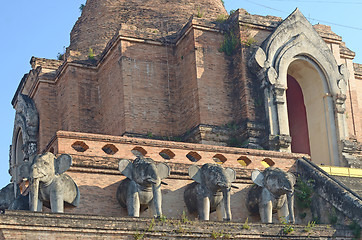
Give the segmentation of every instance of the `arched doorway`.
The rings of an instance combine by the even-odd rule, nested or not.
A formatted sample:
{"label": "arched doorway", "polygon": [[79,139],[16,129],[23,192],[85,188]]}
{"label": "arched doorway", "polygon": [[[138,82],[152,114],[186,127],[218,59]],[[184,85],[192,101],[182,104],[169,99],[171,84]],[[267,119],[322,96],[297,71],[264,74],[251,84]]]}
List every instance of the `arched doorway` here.
{"label": "arched doorway", "polygon": [[19,129],[16,140],[15,149],[15,162],[16,166],[18,166],[22,163],[24,158],[24,154],[22,149],[23,145],[23,138],[22,131]]}
{"label": "arched doorway", "polygon": [[333,165],[338,157],[338,151],[337,138],[335,126],[333,104],[330,94],[329,88],[323,72],[315,62],[307,57],[299,56],[289,65],[287,73],[288,73],[287,84],[288,88],[287,93],[287,98],[288,118],[290,134],[292,138],[292,152],[310,154],[312,161],[318,164],[324,164]]}
{"label": "arched doorway", "polygon": [[292,76],[288,75],[287,78],[287,91],[286,91],[289,126],[290,135],[292,139],[291,146],[291,151],[295,153],[301,153],[310,154],[310,145],[306,111],[302,89],[298,83]]}

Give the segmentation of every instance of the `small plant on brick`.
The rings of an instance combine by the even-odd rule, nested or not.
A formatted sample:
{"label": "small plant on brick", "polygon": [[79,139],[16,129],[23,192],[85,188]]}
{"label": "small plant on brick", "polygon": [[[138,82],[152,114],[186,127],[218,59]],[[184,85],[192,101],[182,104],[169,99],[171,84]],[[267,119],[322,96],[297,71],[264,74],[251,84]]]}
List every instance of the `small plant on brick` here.
{"label": "small plant on brick", "polygon": [[333,207],[329,213],[329,220],[330,224],[335,225],[338,221],[338,219],[336,211],[334,207]]}
{"label": "small plant on brick", "polygon": [[248,218],[247,218],[242,227],[244,229],[249,230],[251,228],[248,224]]}
{"label": "small plant on brick", "polygon": [[211,234],[211,238],[214,239],[230,239],[231,237],[231,235],[229,234],[224,234],[224,232],[222,229],[221,232],[219,232],[213,231]]}
{"label": "small plant on brick", "polygon": [[155,219],[153,218],[150,223],[146,231],[149,232],[153,232],[154,230],[153,229],[155,225]]}
{"label": "small plant on brick", "polygon": [[248,38],[242,41],[241,44],[244,46],[249,47],[253,45],[257,42],[253,37],[248,37]]}
{"label": "small plant on brick", "polygon": [[301,177],[299,176],[296,183],[295,190],[296,201],[299,208],[300,207],[302,209],[306,209],[310,208],[312,200],[312,195],[313,197],[314,192],[313,188],[314,180],[303,181]]}
{"label": "small plant on brick", "polygon": [[294,231],[294,229],[290,223],[289,225],[284,217],[282,217],[281,220],[281,222],[284,226],[282,230],[282,231],[284,234],[288,234]]}
{"label": "small plant on brick", "polygon": [[315,226],[316,223],[313,221],[309,221],[307,225],[304,229],[304,232],[308,232],[312,231]]}
{"label": "small plant on brick", "polygon": [[217,16],[216,22],[221,23],[221,24],[225,22],[226,22],[227,18],[228,20],[228,15],[224,14],[221,14]]}
{"label": "small plant on brick", "polygon": [[224,7],[225,5],[225,4],[224,0],[221,0],[221,1],[223,5]]}
{"label": "small plant on brick", "polygon": [[135,240],[139,240],[144,238],[144,233],[141,233],[137,231],[134,235],[135,236],[133,236]]}
{"label": "small plant on brick", "polygon": [[204,14],[202,10],[201,11],[200,7],[197,7],[197,10],[196,17],[201,18],[205,15]]}
{"label": "small plant on brick", "polygon": [[360,239],[361,235],[361,228],[359,224],[357,222],[353,221],[349,226],[349,227],[352,231],[354,238],[352,238],[357,240]]}
{"label": "small plant on brick", "polygon": [[185,211],[183,211],[181,217],[181,222],[184,223],[188,223],[189,221],[189,220]]}
{"label": "small plant on brick", "polygon": [[84,4],[81,4],[79,8],[80,12],[82,12],[85,6]]}
{"label": "small plant on brick", "polygon": [[63,53],[58,53],[57,56],[57,60],[59,60],[63,61],[64,59],[64,53],[62,54]]}
{"label": "small plant on brick", "polygon": [[238,10],[233,9],[231,11],[230,9],[229,15],[235,14],[234,13]]}
{"label": "small plant on brick", "polygon": [[186,229],[185,229],[181,226],[179,226],[178,229],[175,230],[176,233],[186,233]]}
{"label": "small plant on brick", "polygon": [[239,42],[238,38],[231,30],[224,35],[224,40],[219,50],[220,52],[224,52],[227,56],[231,56],[235,50],[238,46]]}
{"label": "small plant on brick", "polygon": [[167,221],[167,217],[166,216],[162,214],[159,218],[158,216],[158,220],[164,223],[168,222]]}
{"label": "small plant on brick", "polygon": [[95,56],[94,55],[93,49],[91,48],[89,48],[88,57],[88,58],[92,60],[92,58],[93,60]]}

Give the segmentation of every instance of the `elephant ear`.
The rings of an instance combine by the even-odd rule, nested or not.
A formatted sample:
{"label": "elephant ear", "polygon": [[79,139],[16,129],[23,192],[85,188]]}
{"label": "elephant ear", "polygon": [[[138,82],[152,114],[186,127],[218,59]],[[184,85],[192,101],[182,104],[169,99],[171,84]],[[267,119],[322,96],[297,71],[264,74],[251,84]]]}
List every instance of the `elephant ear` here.
{"label": "elephant ear", "polygon": [[25,179],[23,178],[29,179],[30,177],[30,171],[31,163],[29,162],[25,162],[20,166],[19,171],[19,175],[20,179]]}
{"label": "elephant ear", "polygon": [[191,165],[188,170],[188,173],[191,178],[195,181],[199,183],[201,183],[202,182],[201,177],[201,172],[200,168],[196,165]]}
{"label": "elephant ear", "polygon": [[60,175],[61,174],[68,170],[72,164],[72,157],[68,154],[61,154],[59,157],[54,160],[54,163],[55,173]]}
{"label": "elephant ear", "polygon": [[231,168],[225,168],[226,173],[230,182],[232,182],[236,180],[236,172]]}
{"label": "elephant ear", "polygon": [[133,164],[130,160],[126,159],[121,159],[119,162],[119,170],[123,175],[132,180],[133,179],[132,176]]}
{"label": "elephant ear", "polygon": [[167,165],[163,163],[159,163],[158,165],[157,163],[157,172],[161,180],[167,178],[170,174],[170,167]]}
{"label": "elephant ear", "polygon": [[287,172],[287,174],[288,178],[292,185],[293,186],[294,186],[296,182],[296,178],[295,175],[289,172]]}
{"label": "elephant ear", "polygon": [[264,187],[264,177],[263,173],[258,170],[254,170],[252,173],[252,181],[256,184],[261,187]]}

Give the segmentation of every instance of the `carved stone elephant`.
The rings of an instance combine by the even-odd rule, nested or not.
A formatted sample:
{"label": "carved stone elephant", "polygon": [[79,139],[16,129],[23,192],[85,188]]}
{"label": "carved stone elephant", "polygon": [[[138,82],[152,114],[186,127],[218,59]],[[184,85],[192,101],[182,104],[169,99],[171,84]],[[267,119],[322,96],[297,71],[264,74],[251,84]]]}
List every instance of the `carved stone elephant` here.
{"label": "carved stone elephant", "polygon": [[122,207],[127,209],[129,216],[138,217],[140,216],[140,211],[144,211],[149,207],[151,208],[155,217],[160,217],[162,214],[162,205],[161,184],[166,184],[160,180],[167,178],[170,174],[170,169],[168,165],[161,163],[156,164],[151,158],[138,157],[132,162],[126,158],[119,161],[119,171],[128,178],[122,181],[118,187],[116,195],[117,199]]}
{"label": "carved stone elephant", "polygon": [[23,172],[28,172],[30,180],[29,204],[31,211],[42,211],[43,204],[50,207],[52,212],[56,212],[59,213],[64,212],[64,203],[73,206],[79,206],[80,195],[79,190],[76,184],[70,176],[64,173],[65,171],[69,169],[72,163],[72,157],[67,154],[62,154],[57,159],[53,153],[48,152],[46,153],[37,155],[34,159],[32,165],[24,165],[21,169],[22,175],[27,175]]}
{"label": "carved stone elephant", "polygon": [[9,183],[9,184],[0,190],[0,209],[21,210],[29,210],[29,199],[28,195],[25,196],[21,195],[19,188],[16,183]]}
{"label": "carved stone elephant", "polygon": [[[15,200],[15,192],[14,183],[9,183],[7,186],[3,187],[0,191],[0,208],[3,209],[8,209],[13,201]],[[21,191],[17,190],[17,193],[20,194],[20,192]]]}
{"label": "carved stone elephant", "polygon": [[261,172],[258,170],[252,171],[252,180],[255,184],[249,191],[246,204],[248,209],[251,213],[259,213],[263,223],[272,223],[272,216],[273,210],[277,210],[279,219],[280,222],[284,218],[286,222],[294,223],[295,220],[294,215],[294,186],[296,182],[295,176],[291,173],[285,172],[278,168],[270,167]]}
{"label": "carved stone elephant", "polygon": [[[230,184],[236,179],[236,174],[234,170],[230,168],[224,168],[217,164],[211,164],[207,163],[201,167],[194,165],[190,166],[188,171],[190,176],[195,182],[192,183],[186,186],[184,193],[184,198],[187,208],[190,213],[197,213],[200,220],[209,220],[210,213],[216,211],[219,220],[231,220],[232,218],[230,203],[230,193],[231,187],[238,188]],[[222,207],[224,207],[224,216],[222,216]]]}

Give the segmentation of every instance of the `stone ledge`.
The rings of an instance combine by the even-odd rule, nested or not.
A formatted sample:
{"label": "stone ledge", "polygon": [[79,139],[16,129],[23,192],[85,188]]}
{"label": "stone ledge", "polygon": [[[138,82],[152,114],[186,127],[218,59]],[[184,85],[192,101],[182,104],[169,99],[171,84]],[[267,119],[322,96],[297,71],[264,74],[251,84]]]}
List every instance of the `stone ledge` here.
{"label": "stone ledge", "polygon": [[328,239],[352,239],[352,234],[350,230],[342,227],[337,228],[327,225],[317,225],[306,232],[304,225],[292,225],[294,231],[288,234],[284,234],[283,230],[286,225],[278,224],[263,224],[249,223],[250,230],[242,228],[244,223],[236,222],[192,221],[188,221],[184,223],[177,219],[168,219],[163,221],[146,218],[116,217],[106,217],[90,215],[62,214],[29,212],[25,211],[8,211],[0,215],[0,236],[6,239],[23,239],[29,235],[33,239],[38,239],[47,236],[47,238],[52,237],[56,239],[63,237],[67,234],[68,239],[72,239],[87,238],[91,237],[104,239],[104,237],[121,239],[131,239],[141,235],[149,239],[218,239],[222,238],[237,239]]}
{"label": "stone ledge", "polygon": [[[58,131],[56,135],[55,139],[60,138],[65,138],[79,140],[88,140],[93,141],[112,142],[126,144],[130,144],[148,146],[179,149],[197,151],[215,151],[224,153],[249,155],[258,156],[278,158],[287,158],[296,159],[307,156],[304,154],[292,153],[263,150],[252,149],[242,148],[229,147],[210,145],[191,143],[182,142],[166,141],[147,139],[137,138],[106,135],[87,133],[72,132],[66,131]],[[50,149],[50,144],[46,150]]]}

